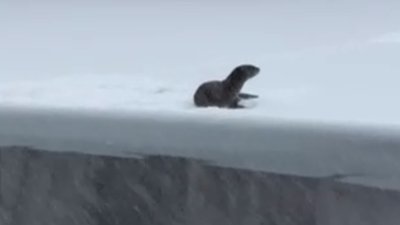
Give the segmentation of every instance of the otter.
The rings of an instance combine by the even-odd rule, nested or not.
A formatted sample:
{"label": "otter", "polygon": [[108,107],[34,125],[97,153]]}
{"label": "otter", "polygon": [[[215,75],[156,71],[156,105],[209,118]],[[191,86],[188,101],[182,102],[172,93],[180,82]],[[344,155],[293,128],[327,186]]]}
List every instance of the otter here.
{"label": "otter", "polygon": [[200,85],[196,91],[194,95],[194,102],[197,107],[205,107],[214,106],[222,108],[232,108],[230,109],[245,108],[241,105],[239,103],[240,100],[245,99],[258,98],[258,96],[253,94],[243,93],[240,92],[242,88],[246,81],[254,77],[260,72],[260,68],[253,65],[246,64],[235,67],[225,80],[219,81],[215,80],[206,82]]}

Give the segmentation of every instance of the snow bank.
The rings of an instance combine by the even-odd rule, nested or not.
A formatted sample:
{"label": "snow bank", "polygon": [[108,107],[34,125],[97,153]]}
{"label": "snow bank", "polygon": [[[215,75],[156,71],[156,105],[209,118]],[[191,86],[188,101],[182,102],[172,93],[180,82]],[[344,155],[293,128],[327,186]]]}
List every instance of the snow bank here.
{"label": "snow bank", "polygon": [[211,120],[202,119],[197,116],[181,116],[152,113],[130,113],[96,112],[92,110],[86,112],[80,111],[35,110],[31,109],[7,110],[1,109],[0,114],[0,142],[2,146],[29,146],[33,148],[60,151],[70,151],[128,157],[137,157],[158,154],[200,159],[219,166],[249,169],[253,170],[316,177],[323,177],[338,174],[349,174],[348,182],[355,182],[374,186],[396,188],[400,184],[396,174],[400,172],[399,160],[400,154],[399,130],[379,129],[369,127],[339,126],[268,120],[261,121],[255,120],[243,121],[238,118],[226,118],[221,115]]}

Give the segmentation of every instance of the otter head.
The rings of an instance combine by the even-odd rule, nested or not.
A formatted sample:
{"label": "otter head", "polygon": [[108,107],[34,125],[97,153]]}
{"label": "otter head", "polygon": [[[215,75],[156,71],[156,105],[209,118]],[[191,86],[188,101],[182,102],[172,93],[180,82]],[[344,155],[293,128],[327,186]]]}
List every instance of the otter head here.
{"label": "otter head", "polygon": [[260,68],[257,67],[253,65],[247,64],[249,65],[241,65],[235,68],[239,73],[239,74],[243,74],[241,75],[247,78],[245,79],[249,79],[255,76],[260,72]]}
{"label": "otter head", "polygon": [[257,67],[253,65],[248,64],[244,64],[244,65],[237,66],[231,73],[228,77],[227,80],[229,80],[231,82],[238,82],[243,83],[249,79],[254,77],[255,76],[260,72],[260,68]]}
{"label": "otter head", "polygon": [[244,64],[236,67],[227,78],[223,81],[225,88],[232,90],[233,93],[237,94],[241,89],[245,82],[249,79],[255,76],[260,72],[260,68],[257,67],[253,65],[248,64]]}

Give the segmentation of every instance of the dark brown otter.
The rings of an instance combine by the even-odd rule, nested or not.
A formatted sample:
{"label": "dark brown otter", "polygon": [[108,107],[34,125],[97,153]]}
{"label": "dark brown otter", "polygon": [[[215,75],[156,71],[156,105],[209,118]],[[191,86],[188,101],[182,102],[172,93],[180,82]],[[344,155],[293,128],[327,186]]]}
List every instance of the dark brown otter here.
{"label": "dark brown otter", "polygon": [[196,106],[201,107],[215,106],[223,108],[244,108],[244,106],[240,105],[239,102],[242,98],[243,99],[257,98],[259,96],[245,93],[240,93],[241,90],[246,81],[255,76],[261,71],[258,67],[251,65],[241,65],[236,67],[226,79],[222,81],[209,81],[204,83],[199,86],[194,95],[194,102]]}

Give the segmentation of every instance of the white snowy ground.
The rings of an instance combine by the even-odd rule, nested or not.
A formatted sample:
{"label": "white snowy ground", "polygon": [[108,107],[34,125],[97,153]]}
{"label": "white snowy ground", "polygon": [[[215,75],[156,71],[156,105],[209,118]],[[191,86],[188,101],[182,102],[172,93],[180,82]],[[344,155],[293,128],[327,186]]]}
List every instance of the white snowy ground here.
{"label": "white snowy ground", "polygon": [[[372,176],[361,181],[350,181],[396,188],[400,187],[398,142],[400,119],[400,107],[398,103],[400,77],[400,1],[349,0],[329,1],[190,1],[155,1],[92,0],[55,1],[1,0],[0,5],[0,110],[2,144],[17,140],[51,149],[70,143],[72,147],[88,149],[87,143],[95,143],[106,148],[122,149],[136,146],[153,152],[177,149],[173,154],[217,160],[221,165],[251,168],[313,176],[321,176],[339,172],[347,173],[360,172]],[[248,108],[243,110],[197,109],[192,105],[192,94],[201,82],[212,79],[222,79],[236,66],[243,63],[252,63],[262,68],[261,73],[245,85],[244,91],[260,95],[259,99],[246,102]],[[114,113],[127,112],[132,115],[183,118],[182,123],[171,124],[166,121],[150,124],[133,117],[125,120],[80,118],[73,115],[62,116],[58,119],[50,114],[10,114],[6,109],[19,106],[30,108],[54,108],[95,111],[100,110]],[[203,126],[203,122],[211,119],[220,123]],[[228,127],[233,120],[240,126]],[[324,124],[338,125],[335,129]]]}
{"label": "white snowy ground", "polygon": [[[397,100],[399,92],[400,25],[399,20],[400,3],[396,1],[276,1],[154,1],[46,1],[2,0],[0,6],[0,105],[10,106],[83,108],[113,110],[156,111],[162,113],[194,113],[209,116],[220,114],[227,116],[240,113],[240,117],[288,119],[299,120],[303,119],[330,122],[359,122],[369,124],[400,125],[400,107]],[[223,79],[237,64],[252,63],[261,67],[262,71],[257,77],[247,83],[243,90],[258,94],[261,98],[244,103],[250,108],[239,112],[216,109],[198,110],[192,106],[192,94],[201,82],[212,79]]]}

